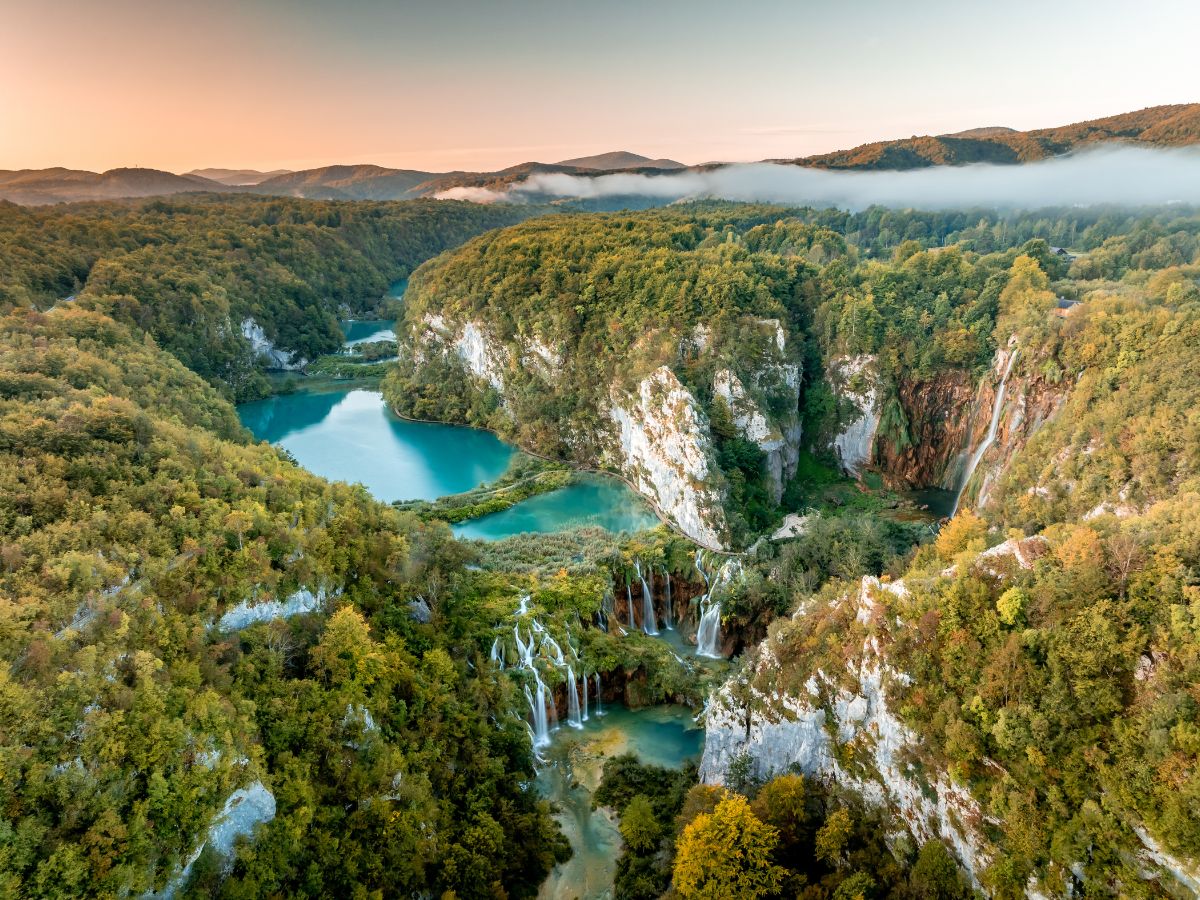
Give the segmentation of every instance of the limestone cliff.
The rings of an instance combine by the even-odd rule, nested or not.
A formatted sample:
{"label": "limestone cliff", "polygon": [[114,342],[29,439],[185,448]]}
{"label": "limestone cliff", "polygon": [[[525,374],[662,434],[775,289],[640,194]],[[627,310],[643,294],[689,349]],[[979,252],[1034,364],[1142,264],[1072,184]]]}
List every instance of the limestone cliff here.
{"label": "limestone cliff", "polygon": [[[796,661],[788,658],[786,626],[762,644],[748,685],[726,684],[707,709],[705,749],[700,769],[702,782],[721,785],[734,759],[748,754],[753,775],[765,779],[797,767],[807,775],[835,783],[888,810],[918,842],[940,838],[950,846],[976,884],[993,851],[984,833],[982,809],[967,789],[942,772],[931,771],[921,763],[918,737],[893,713],[888,692],[909,686],[909,676],[890,667],[881,638],[867,635],[857,653],[846,662],[846,673],[806,672],[798,690],[788,689],[799,677],[793,672],[780,684],[785,661],[791,667]],[[881,592],[903,597],[906,589],[902,582],[883,584],[871,576],[863,579],[857,596],[842,600],[859,624],[867,624],[875,614],[876,599]],[[792,618],[791,629],[805,628],[803,609]]]}
{"label": "limestone cliff", "polygon": [[[540,453],[563,456],[579,464],[606,468],[620,473],[684,533],[706,547],[723,550],[730,544],[725,515],[726,479],[718,464],[707,404],[721,400],[729,409],[737,432],[764,452],[768,487],[777,501],[797,466],[801,437],[799,406],[801,375],[794,350],[782,321],[746,316],[738,321],[738,342],[718,344],[704,325],[675,329],[666,327],[644,335],[631,347],[612,347],[614,361],[598,361],[565,339],[556,340],[526,322],[518,326],[502,321],[452,321],[448,315],[426,312],[406,328],[407,354],[420,379],[420,368],[432,359],[456,360],[477,390],[491,389],[499,399],[497,418],[488,423]],[[611,369],[603,395],[594,390],[595,370]],[[571,389],[586,383],[588,392]]]}

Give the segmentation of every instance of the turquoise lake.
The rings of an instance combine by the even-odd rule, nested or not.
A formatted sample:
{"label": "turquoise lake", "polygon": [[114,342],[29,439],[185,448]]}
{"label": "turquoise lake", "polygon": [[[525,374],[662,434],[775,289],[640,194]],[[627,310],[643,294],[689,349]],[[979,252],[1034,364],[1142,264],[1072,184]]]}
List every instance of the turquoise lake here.
{"label": "turquoise lake", "polygon": [[[323,391],[301,391],[239,406],[241,421],[258,438],[285,448],[306,469],[329,479],[362,483],[375,497],[386,502],[417,499],[432,500],[445,495],[464,492],[497,479],[505,472],[516,450],[488,432],[465,427],[412,422],[396,417],[387,407],[378,391],[362,389],[335,389]],[[560,490],[531,498],[510,509],[456,526],[455,533],[464,538],[495,540],[526,532],[548,533],[586,525],[598,526],[616,532],[654,527],[659,520],[645,503],[619,479],[596,475],[581,475],[578,482]]]}

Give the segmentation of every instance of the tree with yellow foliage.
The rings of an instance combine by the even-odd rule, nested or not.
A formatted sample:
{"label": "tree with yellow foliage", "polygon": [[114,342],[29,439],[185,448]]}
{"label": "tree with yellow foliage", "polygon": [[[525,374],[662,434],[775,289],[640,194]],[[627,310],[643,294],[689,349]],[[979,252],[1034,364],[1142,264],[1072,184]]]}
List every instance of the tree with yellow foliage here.
{"label": "tree with yellow foliage", "polygon": [[674,888],[683,900],[751,900],[769,895],[779,887],[786,871],[772,863],[771,858],[778,842],[778,830],[757,819],[744,796],[732,794],[721,801],[712,812],[702,814],[686,827],[679,840],[674,870]]}

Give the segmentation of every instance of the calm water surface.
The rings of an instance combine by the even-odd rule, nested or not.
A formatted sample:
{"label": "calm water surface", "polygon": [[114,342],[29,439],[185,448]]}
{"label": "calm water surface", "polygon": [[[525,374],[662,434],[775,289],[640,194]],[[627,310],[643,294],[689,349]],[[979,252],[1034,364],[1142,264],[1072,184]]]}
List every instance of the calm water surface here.
{"label": "calm water surface", "polygon": [[377,498],[384,501],[420,499],[431,500],[447,494],[464,492],[496,479],[506,471],[514,450],[489,432],[461,427],[411,422],[396,417],[386,406],[379,391],[358,389],[295,393],[241,405],[238,411],[244,425],[260,439],[286,448],[303,467],[328,479],[362,483]]}
{"label": "calm water surface", "polygon": [[538,790],[561,809],[556,817],[571,843],[574,854],[569,861],[556,867],[541,887],[538,900],[570,900],[574,898],[610,898],[621,841],[615,824],[604,811],[592,809],[592,795],[599,785],[604,760],[628,752],[634,752],[642,763],[680,769],[688,759],[698,759],[703,749],[703,730],[693,723],[693,711],[681,706],[661,706],[633,711],[621,705],[611,705],[600,718],[593,715],[580,731],[566,726],[555,733],[552,745],[543,752],[548,762],[538,772]]}
{"label": "calm water surface", "polygon": [[612,532],[631,532],[654,527],[658,524],[658,518],[640,498],[623,482],[616,478],[583,473],[576,482],[562,489],[530,498],[509,509],[454,526],[453,530],[458,537],[488,540],[497,540],[527,532],[545,533],[585,526],[597,526]]}
{"label": "calm water surface", "polygon": [[[428,500],[473,489],[502,476],[516,451],[489,432],[464,427],[412,422],[397,417],[386,406],[379,391],[360,389],[335,389],[324,391],[301,391],[239,406],[238,411],[244,425],[258,438],[286,448],[303,467],[328,479],[362,483],[375,497],[386,502],[419,499]],[[550,533],[584,525],[600,526],[614,532],[639,530],[657,525],[658,519],[643,500],[617,478],[585,474],[569,487],[531,498],[508,510],[456,526],[455,533],[464,538],[495,540],[526,532]]]}

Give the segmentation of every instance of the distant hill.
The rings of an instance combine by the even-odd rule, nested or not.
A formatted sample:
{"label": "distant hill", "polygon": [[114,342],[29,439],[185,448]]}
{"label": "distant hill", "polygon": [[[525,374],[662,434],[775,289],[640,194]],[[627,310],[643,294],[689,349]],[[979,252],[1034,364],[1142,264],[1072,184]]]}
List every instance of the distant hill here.
{"label": "distant hill", "polygon": [[[436,172],[387,168],[369,164],[329,166],[294,172],[264,172],[211,168],[178,175],[153,169],[125,168],[98,173],[60,168],[0,172],[0,199],[25,205],[166,195],[189,191],[242,192],[327,200],[400,200],[435,196],[454,188],[500,188],[538,173],[563,173],[593,176],[614,171],[656,172],[688,168],[675,160],[652,159],[623,150],[551,163],[528,162],[493,172]],[[1023,132],[1000,126],[986,126],[948,134],[877,142],[830,153],[775,162],[830,169],[907,169],[975,163],[1016,164],[1044,159],[1100,142],[1127,142],[1161,146],[1178,146],[1200,143],[1200,103],[1157,107],[1065,126]]]}
{"label": "distant hill", "polygon": [[154,169],[134,168],[119,168],[100,173],[56,167],[48,169],[34,170],[0,171],[0,198],[24,205],[38,205],[89,200],[102,200],[176,194],[189,191],[228,190],[224,185],[196,175],[179,175]]}
{"label": "distant hill", "polygon": [[396,200],[420,196],[412,189],[438,176],[434,173],[412,170],[391,169],[369,164],[337,165],[289,173],[266,180],[251,188],[252,192],[318,199],[351,199]]}
{"label": "distant hill", "polygon": [[560,161],[557,165],[566,167],[612,171],[633,168],[656,169],[679,169],[686,168],[685,164],[669,159],[652,159],[626,151],[613,151],[596,155]]}
{"label": "distant hill", "polygon": [[281,169],[266,172],[250,169],[207,168],[194,170],[184,174],[190,176],[197,176],[229,186],[237,186],[256,185],[268,179],[290,173],[293,170]]}
{"label": "distant hill", "polygon": [[1134,112],[1058,127],[1021,132],[1001,127],[986,127],[946,135],[913,137],[867,144],[847,150],[795,159],[775,161],[828,169],[910,169],[941,165],[959,165],[981,162],[1000,164],[1024,163],[1061,155],[1093,143],[1118,141],[1168,146],[1179,146],[1200,142],[1200,103],[1152,107]]}

